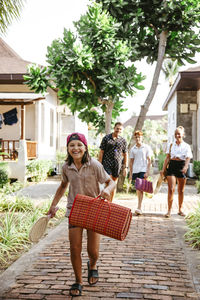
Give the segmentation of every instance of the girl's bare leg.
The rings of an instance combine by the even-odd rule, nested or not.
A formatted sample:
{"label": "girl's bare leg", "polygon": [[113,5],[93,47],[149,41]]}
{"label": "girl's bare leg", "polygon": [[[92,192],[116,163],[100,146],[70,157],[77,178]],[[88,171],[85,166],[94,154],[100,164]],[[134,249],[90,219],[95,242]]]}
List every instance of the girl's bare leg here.
{"label": "girl's bare leg", "polygon": [[173,200],[176,184],[176,177],[174,176],[167,176],[168,188],[168,210],[166,215],[164,216],[169,217],[171,214],[171,210],[173,202]]}
{"label": "girl's bare leg", "polygon": [[[71,261],[75,276],[76,283],[80,283],[82,286],[82,261],[81,257],[82,245],[82,237],[83,229],[78,227],[74,227],[76,228],[71,228],[69,229],[69,233],[70,249]],[[73,290],[75,291],[72,291],[74,295],[78,295],[79,293],[79,291],[77,290]]]}
{"label": "girl's bare leg", "polygon": [[178,199],[179,209],[179,213],[180,215],[184,215],[183,211],[182,213],[182,208],[184,196],[184,192],[186,181],[188,179],[184,178],[177,178],[178,186]]}
{"label": "girl's bare leg", "polygon": [[[111,203],[113,199],[116,191],[116,188],[110,193],[110,201]],[[116,182],[116,186],[117,186],[117,184],[118,178],[116,178],[111,175],[110,176],[113,180],[114,181]]]}
{"label": "girl's bare leg", "polygon": [[[96,264],[99,257],[99,250],[100,240],[100,236],[99,234],[94,232],[90,230],[88,230],[87,233],[88,238],[87,243],[87,248],[89,259],[90,265],[90,269],[92,270],[96,270],[97,268]],[[92,283],[94,283],[98,281],[98,279],[96,278],[91,278],[90,281]]]}
{"label": "girl's bare leg", "polygon": [[142,191],[138,191],[137,189],[136,193],[137,192],[138,201],[138,205],[137,209],[141,210],[143,197],[143,192]]}

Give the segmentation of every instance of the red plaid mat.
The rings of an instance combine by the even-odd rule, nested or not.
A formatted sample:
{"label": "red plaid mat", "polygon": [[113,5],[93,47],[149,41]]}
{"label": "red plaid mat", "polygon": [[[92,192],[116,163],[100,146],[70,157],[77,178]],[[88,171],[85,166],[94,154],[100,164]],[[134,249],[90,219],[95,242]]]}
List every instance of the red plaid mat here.
{"label": "red plaid mat", "polygon": [[130,225],[132,217],[131,209],[122,206],[117,204],[111,203],[104,199],[99,198],[101,197],[93,198],[88,196],[77,194],[74,201],[70,214],[69,219],[69,223],[72,225],[92,230],[103,235],[105,235],[118,240],[124,240],[127,235]]}

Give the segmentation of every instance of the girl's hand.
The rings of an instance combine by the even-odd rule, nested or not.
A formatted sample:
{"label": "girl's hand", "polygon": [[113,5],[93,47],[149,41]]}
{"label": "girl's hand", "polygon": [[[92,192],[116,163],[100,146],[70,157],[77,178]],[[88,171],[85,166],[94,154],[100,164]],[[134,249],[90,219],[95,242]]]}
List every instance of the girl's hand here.
{"label": "girl's hand", "polygon": [[164,174],[164,171],[162,170],[161,169],[160,174],[163,178]]}
{"label": "girl's hand", "polygon": [[47,215],[50,215],[51,218],[55,217],[55,215],[58,209],[56,206],[51,206],[48,212],[47,211]]}
{"label": "girl's hand", "polygon": [[186,166],[184,166],[182,170],[182,173],[185,174],[186,174],[188,167]]}
{"label": "girl's hand", "polygon": [[103,190],[102,191],[100,195],[101,197],[106,199],[109,200],[110,198],[110,193],[105,189]]}

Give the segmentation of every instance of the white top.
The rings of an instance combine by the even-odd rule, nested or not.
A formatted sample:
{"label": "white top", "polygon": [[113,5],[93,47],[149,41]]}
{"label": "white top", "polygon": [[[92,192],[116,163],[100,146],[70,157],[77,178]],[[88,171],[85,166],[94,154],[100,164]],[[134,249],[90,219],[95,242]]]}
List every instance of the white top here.
{"label": "white top", "polygon": [[150,158],[152,153],[151,149],[148,145],[144,144],[143,144],[139,147],[138,147],[135,145],[131,148],[130,153],[130,158],[133,158],[134,160],[133,164],[132,173],[146,172],[147,170],[148,161],[147,158]]}
{"label": "white top", "polygon": [[183,141],[178,145],[175,140],[172,144],[171,151],[171,153],[169,150],[170,148],[171,143],[169,144],[168,144],[166,153],[169,154],[169,151],[170,152],[170,156],[172,158],[178,158],[182,160],[186,160],[186,158],[191,158],[193,157],[190,145],[186,143]]}

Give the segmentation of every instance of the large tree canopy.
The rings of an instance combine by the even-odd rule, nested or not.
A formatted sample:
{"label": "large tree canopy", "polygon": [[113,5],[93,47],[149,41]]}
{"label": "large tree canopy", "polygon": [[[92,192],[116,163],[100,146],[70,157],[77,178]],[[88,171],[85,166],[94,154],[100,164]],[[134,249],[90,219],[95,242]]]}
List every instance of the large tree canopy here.
{"label": "large tree canopy", "polygon": [[160,37],[163,32],[167,34],[167,39],[165,47],[165,56],[169,58],[178,59],[179,64],[183,64],[185,60],[190,63],[194,63],[193,57],[195,56],[196,51],[199,51],[200,40],[199,39],[200,11],[200,4],[199,0],[184,0],[180,1],[174,0],[151,0],[147,1],[143,0],[132,1],[126,0],[96,0],[103,4],[103,8],[107,9],[122,25],[119,29],[118,36],[129,40],[133,48],[134,48],[132,60],[139,60],[145,57],[147,58],[147,62],[152,63],[158,60],[158,50]]}
{"label": "large tree canopy", "polygon": [[24,0],[1,0],[0,3],[0,34],[2,33],[4,34],[7,30],[8,26],[12,23],[13,19],[17,19],[19,17],[20,13],[21,10],[23,6]]}
{"label": "large tree canopy", "polygon": [[121,24],[117,23],[115,19],[102,9],[101,4],[93,4],[88,10],[86,14],[82,16],[78,22],[74,23],[77,31],[77,36],[69,30],[64,30],[63,38],[53,41],[52,45],[48,47],[47,58],[48,67],[43,68],[31,67],[29,76],[25,77],[29,86],[37,92],[44,92],[48,86],[52,85],[58,89],[58,94],[59,98],[63,104],[67,104],[73,113],[79,111],[79,118],[88,123],[92,123],[97,128],[101,131],[106,128],[107,134],[111,129],[111,120],[116,118],[122,109],[122,98],[126,95],[133,95],[136,89],[143,89],[139,84],[143,78],[141,74],[137,74],[136,69],[130,61],[131,49],[128,41],[123,41],[117,37]]}
{"label": "large tree canopy", "polygon": [[101,2],[104,8],[122,24],[118,33],[118,37],[129,41],[132,46],[132,61],[139,60],[146,57],[148,63],[156,62],[156,66],[152,81],[151,88],[145,101],[141,108],[140,114],[134,130],[141,129],[144,123],[144,119],[155,94],[162,65],[164,58],[177,59],[179,65],[183,65],[185,60],[190,63],[195,63],[194,57],[196,52],[200,52],[200,35],[199,31],[200,19],[200,4],[199,0],[183,0],[179,1],[175,0],[148,0],[150,1],[142,0],[131,1],[127,0],[97,0],[97,2]]}

